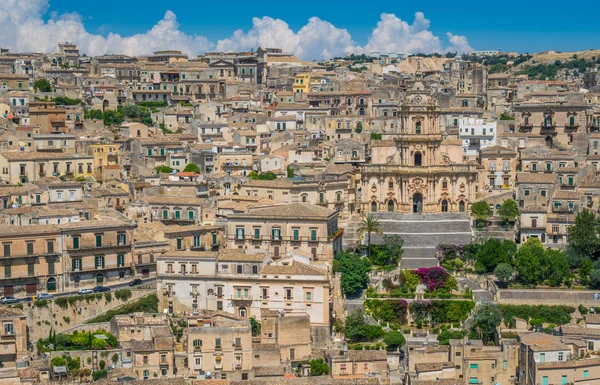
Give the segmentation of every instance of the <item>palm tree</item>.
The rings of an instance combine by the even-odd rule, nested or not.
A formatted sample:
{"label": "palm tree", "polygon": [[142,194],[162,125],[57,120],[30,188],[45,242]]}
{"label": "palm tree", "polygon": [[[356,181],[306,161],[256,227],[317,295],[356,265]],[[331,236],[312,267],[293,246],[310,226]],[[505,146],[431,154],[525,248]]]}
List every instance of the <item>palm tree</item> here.
{"label": "palm tree", "polygon": [[362,236],[367,232],[368,253],[369,258],[371,254],[371,233],[379,234],[383,234],[379,220],[375,218],[372,214],[368,214],[361,222],[358,229],[359,235]]}

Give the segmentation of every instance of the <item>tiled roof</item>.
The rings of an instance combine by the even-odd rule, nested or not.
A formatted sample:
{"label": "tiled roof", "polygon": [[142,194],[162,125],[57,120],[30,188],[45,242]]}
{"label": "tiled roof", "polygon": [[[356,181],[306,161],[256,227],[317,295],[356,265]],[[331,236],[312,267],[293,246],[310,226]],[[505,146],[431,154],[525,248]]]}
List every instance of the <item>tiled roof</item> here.
{"label": "tiled roof", "polygon": [[324,220],[330,217],[335,211],[325,207],[304,203],[289,203],[291,204],[279,205],[274,207],[258,208],[251,208],[246,213],[238,214],[234,214],[229,217],[233,218],[264,218],[271,219],[275,218],[296,219],[311,219]]}
{"label": "tiled roof", "polygon": [[278,188],[290,188],[293,186],[293,182],[287,179],[283,179],[279,179],[269,180],[253,180],[251,179],[242,185],[244,187],[257,187]]}
{"label": "tiled roof", "polygon": [[259,274],[267,274],[290,275],[308,275],[323,276],[327,274],[327,271],[296,261],[294,261],[287,265],[279,264],[273,264],[264,266]]}
{"label": "tiled roof", "polygon": [[241,252],[231,251],[221,253],[218,257],[218,261],[223,262],[262,262],[265,258],[265,254],[246,254]]}
{"label": "tiled roof", "polygon": [[150,197],[144,197],[143,200],[149,204],[156,205],[201,205],[205,199],[201,198],[190,197],[180,196],[154,196]]}
{"label": "tiled roof", "polygon": [[522,172],[517,174],[517,183],[532,183],[553,184],[557,178],[556,174],[552,173],[544,173],[540,172],[532,173]]}

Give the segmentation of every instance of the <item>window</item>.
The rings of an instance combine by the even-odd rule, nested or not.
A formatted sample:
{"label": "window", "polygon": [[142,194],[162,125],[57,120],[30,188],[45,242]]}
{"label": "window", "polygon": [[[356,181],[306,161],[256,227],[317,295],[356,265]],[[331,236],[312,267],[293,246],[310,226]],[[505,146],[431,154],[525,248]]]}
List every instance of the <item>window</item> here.
{"label": "window", "polygon": [[216,349],[220,349],[221,347],[221,338],[216,338],[215,341],[215,347]]}
{"label": "window", "polygon": [[72,240],[73,244],[73,249],[79,249],[79,243],[80,239],[79,236],[73,236]]}
{"label": "window", "polygon": [[102,235],[96,235],[96,247],[101,247],[102,245]]}
{"label": "window", "polygon": [[120,246],[126,245],[126,234],[124,233],[118,233],[117,236],[117,244]]}
{"label": "window", "polygon": [[478,364],[470,364],[470,369],[478,369]]}
{"label": "window", "polygon": [[4,326],[4,334],[7,335],[13,335],[14,333],[14,327],[13,323],[5,323]]}
{"label": "window", "polygon": [[317,241],[317,229],[312,229],[310,230],[311,232],[311,241]]}
{"label": "window", "polygon": [[177,238],[176,241],[176,246],[177,250],[182,250],[183,248],[182,238]]}
{"label": "window", "polygon": [[584,379],[588,378],[589,374],[589,371],[588,370],[584,370],[583,373],[583,377]]}
{"label": "window", "polygon": [[11,278],[11,265],[5,265],[4,270],[5,274],[5,278]]}
{"label": "window", "polygon": [[478,378],[474,377],[471,377],[469,381],[469,384],[477,384],[479,383]]}
{"label": "window", "polygon": [[27,255],[33,255],[34,253],[34,243],[32,242],[27,242]]}
{"label": "window", "polygon": [[72,270],[75,271],[80,271],[81,269],[81,259],[73,259],[72,262]]}
{"label": "window", "polygon": [[98,269],[103,269],[105,266],[105,261],[104,256],[96,256],[95,259],[95,268]]}
{"label": "window", "polygon": [[275,240],[281,240],[281,229],[279,228],[273,228],[272,231],[272,239]]}
{"label": "window", "polygon": [[563,352],[559,352],[558,355],[558,359],[559,361],[563,361],[564,360],[564,356]]}
{"label": "window", "polygon": [[567,376],[566,375],[562,375],[561,380],[561,385],[566,385],[568,383],[567,378]]}
{"label": "window", "polygon": [[241,265],[237,265],[236,268],[236,273],[238,274],[242,274],[243,272],[243,266]]}
{"label": "window", "polygon": [[294,228],[293,231],[293,239],[294,241],[298,241],[300,239],[299,234],[300,229],[298,228]]}
{"label": "window", "polygon": [[545,353],[540,353],[540,362],[545,362]]}
{"label": "window", "polygon": [[258,228],[254,228],[254,239],[255,239],[259,240],[260,238],[260,228],[256,227]]}
{"label": "window", "polygon": [[236,230],[236,239],[241,240],[243,240],[245,238],[244,235],[244,228],[242,227],[237,227]]}
{"label": "window", "polygon": [[125,257],[124,254],[118,254],[117,257],[117,267],[124,267],[124,261]]}
{"label": "window", "polygon": [[54,254],[54,241],[50,240],[48,241],[47,242],[47,253],[50,254]]}
{"label": "window", "polygon": [[3,253],[4,257],[10,257],[11,253],[11,245],[10,243],[7,243],[3,244]]}
{"label": "window", "polygon": [[305,295],[306,301],[310,301],[308,302],[312,301],[312,292],[306,292]]}

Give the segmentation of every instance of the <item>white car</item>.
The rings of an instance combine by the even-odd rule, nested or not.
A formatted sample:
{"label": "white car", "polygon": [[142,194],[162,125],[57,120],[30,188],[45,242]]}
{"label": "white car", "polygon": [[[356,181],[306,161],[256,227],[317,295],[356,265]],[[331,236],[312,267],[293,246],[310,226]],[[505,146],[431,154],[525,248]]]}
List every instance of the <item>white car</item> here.
{"label": "white car", "polygon": [[79,295],[80,293],[81,295],[85,294],[89,294],[93,293],[93,290],[91,289],[82,288],[77,291]]}

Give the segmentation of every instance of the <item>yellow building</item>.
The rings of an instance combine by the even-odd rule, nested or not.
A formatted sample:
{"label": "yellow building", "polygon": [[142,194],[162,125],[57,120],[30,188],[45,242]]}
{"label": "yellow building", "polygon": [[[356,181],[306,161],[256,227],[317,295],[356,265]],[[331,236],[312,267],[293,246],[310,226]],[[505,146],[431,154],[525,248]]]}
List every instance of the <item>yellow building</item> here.
{"label": "yellow building", "polygon": [[88,154],[93,156],[94,169],[101,173],[102,169],[106,166],[112,166],[119,165],[118,145],[114,144],[110,144],[100,144],[90,145],[88,148]]}
{"label": "yellow building", "polygon": [[296,74],[294,82],[293,87],[293,92],[296,93],[310,93],[310,91],[311,75],[309,74],[304,73],[300,74]]}

